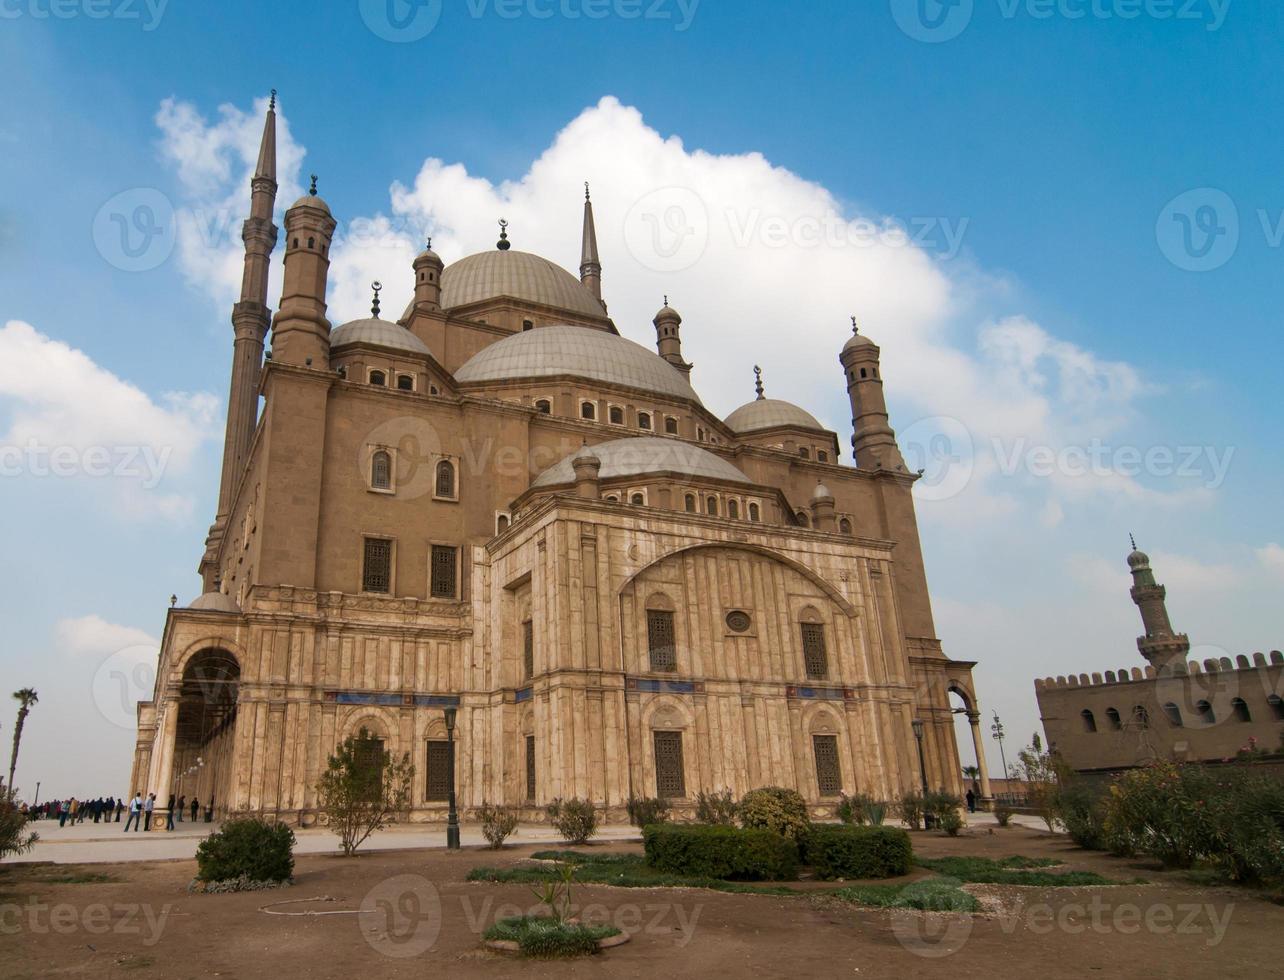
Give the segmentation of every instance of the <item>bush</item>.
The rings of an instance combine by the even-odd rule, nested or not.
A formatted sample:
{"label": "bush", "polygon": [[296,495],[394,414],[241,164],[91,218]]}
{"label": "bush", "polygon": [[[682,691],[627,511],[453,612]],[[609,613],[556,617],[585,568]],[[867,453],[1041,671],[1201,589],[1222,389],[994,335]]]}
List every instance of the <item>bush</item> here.
{"label": "bush", "polygon": [[666,823],[669,817],[669,805],[667,801],[659,798],[629,798],[627,805],[628,814],[631,824],[640,828],[648,825]]}
{"label": "bush", "polygon": [[925,810],[925,802],[924,795],[916,791],[908,791],[903,794],[898,802],[897,807],[901,819],[912,830],[921,830],[923,817]]}
{"label": "bush", "polygon": [[1071,781],[1061,786],[1056,796],[1056,808],[1060,819],[1072,840],[1081,847],[1100,850],[1104,848],[1105,837],[1104,828],[1104,812],[1099,795],[1086,785]]}
{"label": "bush", "polygon": [[596,834],[598,822],[598,814],[590,801],[573,798],[566,800],[557,797],[546,808],[546,813],[550,823],[567,842],[574,844],[583,844]]}
{"label": "bush", "polygon": [[1223,848],[1209,856],[1233,879],[1253,883],[1284,882],[1284,783],[1264,775],[1235,773],[1226,781],[1225,790],[1219,797],[1216,817]]}
{"label": "bush", "polygon": [[959,797],[945,792],[928,792],[923,797],[923,808],[925,814],[930,814],[934,819],[936,826],[955,836],[963,824],[959,813],[962,803]]}
{"label": "bush", "polygon": [[962,816],[958,809],[949,809],[940,813],[937,818],[939,828],[943,830],[951,837],[956,837],[965,824]]}
{"label": "bush", "polygon": [[737,815],[743,828],[768,830],[796,841],[810,828],[810,819],[806,803],[802,796],[795,791],[778,787],[767,787],[749,791],[741,800],[737,808]]}
{"label": "bush", "polygon": [[33,848],[39,839],[38,834],[27,831],[29,816],[23,812],[8,799],[0,799],[0,857],[25,853]]}
{"label": "bush", "polygon": [[609,925],[588,925],[565,922],[542,916],[518,916],[500,920],[485,931],[484,939],[516,942],[522,955],[534,957],[549,957],[587,955],[597,952],[599,940],[619,934],[619,929]]}
{"label": "bush", "polygon": [[673,874],[729,880],[791,880],[797,876],[798,848],[794,841],[769,830],[749,828],[743,829],[718,825],[652,825],[642,830],[647,864],[652,868]]}
{"label": "bush", "polygon": [[477,812],[483,835],[492,849],[501,849],[506,838],[514,832],[518,823],[518,814],[515,809],[483,803]]}
{"label": "bush", "polygon": [[253,817],[245,817],[227,820],[220,829],[200,842],[196,855],[198,866],[197,880],[205,882],[212,882],[243,878],[253,882],[279,882],[291,879],[294,865],[292,851],[295,840],[294,832],[285,824]]}
{"label": "bush", "polygon": [[814,826],[802,839],[803,860],[821,879],[855,879],[895,877],[908,874],[912,863],[912,848],[908,834],[901,828],[823,824]]}
{"label": "bush", "polygon": [[1216,795],[1216,788],[1211,778],[1199,767],[1178,765],[1165,762],[1130,771],[1112,786],[1105,805],[1105,825],[1118,846],[1157,858],[1168,868],[1189,868],[1201,856],[1217,852],[1215,819],[1211,802]]}
{"label": "bush", "polygon": [[1006,802],[996,801],[994,805],[993,812],[999,826],[1002,827],[1008,827],[1014,812],[1012,805]]}
{"label": "bush", "polygon": [[[851,796],[843,795],[836,814],[843,823],[861,825],[868,823],[882,823],[881,818],[877,821],[873,820],[873,814],[876,809],[882,807],[881,803],[868,794],[858,793]],[[881,811],[885,814],[885,808]]]}
{"label": "bush", "polygon": [[703,824],[733,826],[736,816],[737,804],[731,789],[724,789],[708,793],[700,791],[696,798],[696,822]]}

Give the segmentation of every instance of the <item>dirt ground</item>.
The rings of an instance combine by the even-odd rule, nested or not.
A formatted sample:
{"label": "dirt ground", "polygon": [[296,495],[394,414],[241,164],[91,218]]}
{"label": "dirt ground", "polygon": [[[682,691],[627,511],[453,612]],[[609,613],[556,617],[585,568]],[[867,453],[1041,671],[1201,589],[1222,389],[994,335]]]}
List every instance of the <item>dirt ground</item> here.
{"label": "dirt ground", "polygon": [[[861,910],[815,896],[816,886],[802,883],[798,897],[730,894],[701,890],[576,887],[573,899],[583,921],[611,921],[631,935],[629,943],[593,957],[550,964],[484,951],[480,933],[498,918],[538,904],[527,886],[465,882],[473,866],[513,864],[539,847],[515,846],[498,853],[484,850],[380,852],[353,858],[299,856],[294,886],[271,891],[222,895],[188,895],[193,860],[84,866],[13,865],[0,872],[0,977],[86,976],[101,978],[416,977],[446,969],[451,976],[534,977],[555,970],[559,976],[680,977],[694,976],[973,977],[1216,977],[1222,978],[1284,976],[1279,954],[1284,908],[1248,890],[1201,886],[1154,866],[1080,850],[1063,837],[1015,827],[951,839],[937,834],[914,833],[915,852],[928,858],[947,855],[1057,857],[1070,869],[1096,871],[1115,880],[1146,879],[1147,884],[1057,889],[968,885],[986,906],[979,915]],[[599,850],[640,850],[640,845],[598,845]],[[114,882],[66,880],[108,874]]]}

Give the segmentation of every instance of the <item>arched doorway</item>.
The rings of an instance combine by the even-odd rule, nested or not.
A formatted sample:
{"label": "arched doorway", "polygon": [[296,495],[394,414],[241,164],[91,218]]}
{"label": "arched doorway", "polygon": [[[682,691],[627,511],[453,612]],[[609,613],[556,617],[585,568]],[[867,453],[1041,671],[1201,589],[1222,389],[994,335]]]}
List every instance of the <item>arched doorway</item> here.
{"label": "arched doorway", "polygon": [[191,802],[199,802],[198,819],[205,819],[206,815],[226,812],[230,803],[240,670],[239,663],[231,652],[218,648],[208,648],[197,653],[188,662],[183,671],[175,732],[172,794],[184,799],[185,817],[191,818]]}
{"label": "arched doorway", "polygon": [[962,771],[964,794],[970,789],[974,793],[976,805],[993,797],[989,773],[989,768],[985,753],[985,744],[980,725],[980,714],[972,694],[957,681],[952,681],[948,686],[948,695],[955,722],[954,726],[956,742],[960,747],[972,744],[971,763],[965,761],[968,753],[960,748],[959,759]]}

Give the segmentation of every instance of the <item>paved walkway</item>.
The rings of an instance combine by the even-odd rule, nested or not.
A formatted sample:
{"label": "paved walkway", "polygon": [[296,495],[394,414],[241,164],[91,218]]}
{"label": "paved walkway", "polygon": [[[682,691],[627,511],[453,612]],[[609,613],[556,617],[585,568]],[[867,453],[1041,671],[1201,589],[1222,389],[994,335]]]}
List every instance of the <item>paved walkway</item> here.
{"label": "paved walkway", "polygon": [[[175,831],[123,832],[124,820],[120,824],[90,822],[59,828],[56,821],[37,821],[30,825],[41,837],[36,847],[26,855],[6,857],[3,862],[38,861],[70,864],[192,859],[198,844],[217,824],[183,822],[176,825]],[[362,850],[381,850],[445,848],[445,825],[398,825],[372,835],[362,846]],[[325,828],[296,829],[296,854],[339,853],[337,837]],[[561,839],[551,827],[537,824],[523,826],[509,839],[510,843],[560,843]],[[635,840],[640,838],[639,829],[628,825],[608,825],[600,828],[594,840]],[[461,843],[465,846],[483,845],[485,841],[477,824],[463,824],[461,828]],[[994,827],[997,823],[991,813],[968,814],[968,826],[974,828]],[[1035,829],[1046,829],[1040,818],[1015,814],[1013,823]]]}

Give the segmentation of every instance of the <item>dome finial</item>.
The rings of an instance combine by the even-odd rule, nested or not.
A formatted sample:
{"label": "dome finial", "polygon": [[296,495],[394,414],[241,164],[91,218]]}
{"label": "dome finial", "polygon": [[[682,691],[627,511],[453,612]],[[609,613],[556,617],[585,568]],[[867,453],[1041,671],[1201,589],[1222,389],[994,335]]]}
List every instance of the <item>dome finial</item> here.
{"label": "dome finial", "polygon": [[432,236],[426,236],[426,249],[431,251],[432,247]]}
{"label": "dome finial", "polygon": [[1130,531],[1129,535],[1132,548],[1135,552],[1137,549],[1137,547],[1134,536]]}
{"label": "dome finial", "polygon": [[317,181],[318,179],[316,174],[312,174],[310,177],[310,183],[309,196],[316,196],[318,192],[317,189]]}
{"label": "dome finial", "polygon": [[275,88],[271,89],[270,98],[269,110],[274,110],[276,105],[277,90]]}
{"label": "dome finial", "polygon": [[762,381],[762,371],[759,365],[755,365],[753,369],[755,376],[755,387],[757,400],[763,400],[764,396],[764,387]]}
{"label": "dome finial", "polygon": [[377,280],[370,284],[373,292],[372,307],[372,314],[375,318],[379,318],[380,307],[379,294],[383,287],[381,283]]}
{"label": "dome finial", "polygon": [[853,335],[857,335],[859,332],[857,317],[853,314],[850,319],[851,319],[852,329]]}
{"label": "dome finial", "polygon": [[505,251],[511,248],[511,244],[508,240],[506,230],[508,226],[506,219],[501,218],[498,223],[501,230],[499,240],[496,247],[501,251]]}
{"label": "dome finial", "polygon": [[584,182],[585,192],[585,200],[588,201],[590,200],[589,184],[588,180]]}
{"label": "dome finial", "polygon": [[667,294],[663,294],[663,306],[668,307],[669,303]]}

